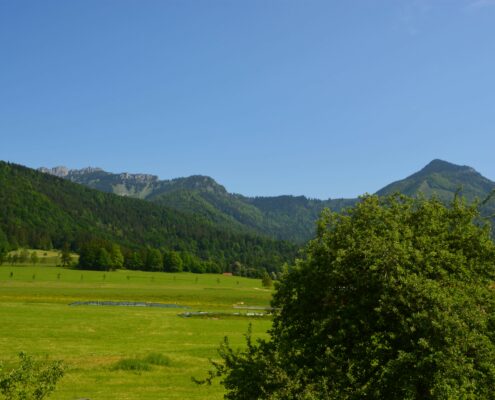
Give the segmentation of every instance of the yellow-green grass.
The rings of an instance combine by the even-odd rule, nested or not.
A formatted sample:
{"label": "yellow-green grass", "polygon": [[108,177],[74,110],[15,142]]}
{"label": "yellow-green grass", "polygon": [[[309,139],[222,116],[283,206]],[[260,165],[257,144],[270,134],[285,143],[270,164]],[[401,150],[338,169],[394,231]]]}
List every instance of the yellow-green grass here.
{"label": "yellow-green grass", "polygon": [[[248,306],[268,306],[272,291],[262,289],[259,280],[208,274],[198,275],[186,273],[172,274],[120,270],[113,272],[82,271],[43,266],[1,266],[0,274],[0,358],[8,363],[14,362],[18,352],[25,351],[33,355],[65,360],[69,370],[50,399],[65,399],[88,398],[93,400],[116,399],[222,399],[223,389],[219,384],[208,386],[198,386],[191,381],[191,377],[204,378],[209,367],[208,359],[217,357],[216,349],[226,335],[235,347],[244,345],[244,335],[251,321],[255,336],[264,336],[271,323],[267,319],[227,318],[182,318],[176,314],[188,310],[138,307],[86,306],[69,306],[71,302],[96,300],[111,301],[137,301],[171,303],[192,307],[189,311],[213,311],[234,312],[232,305],[242,303]],[[134,371],[117,368],[119,361],[127,359],[144,360],[153,353],[161,354],[168,365],[150,365],[150,371]]]}

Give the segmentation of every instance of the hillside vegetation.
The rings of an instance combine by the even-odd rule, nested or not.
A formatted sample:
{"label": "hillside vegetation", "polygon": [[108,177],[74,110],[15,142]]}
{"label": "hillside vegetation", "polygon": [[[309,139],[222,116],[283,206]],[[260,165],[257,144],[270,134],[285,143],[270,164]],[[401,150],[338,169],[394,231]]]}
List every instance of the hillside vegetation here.
{"label": "hillside vegetation", "polygon": [[295,255],[297,247],[292,244],[216,226],[200,215],[187,214],[162,205],[131,198],[105,193],[18,165],[0,162],[0,201],[2,205],[0,217],[0,244],[8,242],[11,248],[20,246],[43,249],[62,248],[67,242],[72,250],[79,251],[83,245],[96,239],[118,244],[125,249],[136,250],[148,247],[179,251],[220,266],[221,270],[227,270],[232,263],[237,262],[251,268],[275,270]]}

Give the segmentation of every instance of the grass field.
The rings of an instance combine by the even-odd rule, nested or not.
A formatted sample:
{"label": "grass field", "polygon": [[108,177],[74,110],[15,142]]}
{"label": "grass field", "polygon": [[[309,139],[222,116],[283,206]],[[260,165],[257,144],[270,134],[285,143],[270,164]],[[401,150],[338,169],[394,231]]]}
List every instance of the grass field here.
{"label": "grass field", "polygon": [[[216,350],[225,335],[235,347],[244,345],[244,335],[251,321],[254,336],[264,336],[271,323],[268,319],[232,318],[182,318],[177,315],[183,311],[206,311],[233,312],[233,305],[241,303],[248,306],[268,306],[272,292],[261,288],[261,282],[257,280],[216,275],[174,274],[129,271],[101,272],[73,270],[47,266],[4,266],[0,267],[0,359],[8,364],[16,360],[17,353],[21,351],[37,356],[64,360],[69,369],[50,399],[68,400],[83,398],[94,400],[119,399],[222,399],[223,389],[220,385],[198,386],[191,381],[191,377],[204,378],[209,367],[208,359],[217,357]],[[138,307],[86,306],[69,306],[73,301],[130,301],[172,303],[192,307],[188,310]]]}

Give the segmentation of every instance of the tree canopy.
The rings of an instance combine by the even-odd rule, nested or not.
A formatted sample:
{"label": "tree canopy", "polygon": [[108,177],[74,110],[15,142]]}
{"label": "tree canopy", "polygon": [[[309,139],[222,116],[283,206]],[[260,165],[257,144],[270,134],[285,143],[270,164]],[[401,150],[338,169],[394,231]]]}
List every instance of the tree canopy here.
{"label": "tree canopy", "polygon": [[354,207],[341,214],[325,212],[318,223],[316,238],[309,243],[302,258],[285,275],[277,288],[272,304],[276,311],[269,339],[252,342],[249,336],[247,350],[234,351],[226,341],[220,348],[221,362],[215,362],[208,381],[219,375],[227,390],[226,399],[495,399],[495,324],[493,282],[495,275],[495,246],[491,238],[489,225],[481,219],[476,205],[467,205],[458,197],[447,207],[435,198],[414,200],[398,195],[388,197],[366,196]]}

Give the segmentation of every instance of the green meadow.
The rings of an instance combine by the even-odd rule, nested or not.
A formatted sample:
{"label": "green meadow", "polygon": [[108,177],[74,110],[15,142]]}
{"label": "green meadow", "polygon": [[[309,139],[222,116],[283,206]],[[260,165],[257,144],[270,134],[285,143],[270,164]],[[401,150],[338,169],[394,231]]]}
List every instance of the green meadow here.
{"label": "green meadow", "polygon": [[[67,366],[67,372],[50,398],[56,400],[87,398],[92,400],[123,399],[221,399],[223,395],[222,385],[200,386],[192,382],[191,377],[204,378],[209,367],[208,359],[217,358],[216,349],[226,335],[234,346],[244,347],[244,335],[251,322],[254,337],[263,337],[271,323],[269,319],[245,316],[237,317],[221,317],[185,318],[177,315],[186,311],[209,311],[221,313],[247,312],[243,310],[232,309],[234,305],[249,306],[268,306],[272,292],[261,288],[261,280],[217,275],[198,275],[187,273],[172,274],[122,270],[111,272],[83,271],[43,265],[33,266],[4,266],[0,266],[0,360],[7,365],[15,361],[19,352],[24,351],[35,356],[63,360]],[[115,306],[69,305],[85,301],[129,301],[174,304],[191,307],[189,309]]]}

